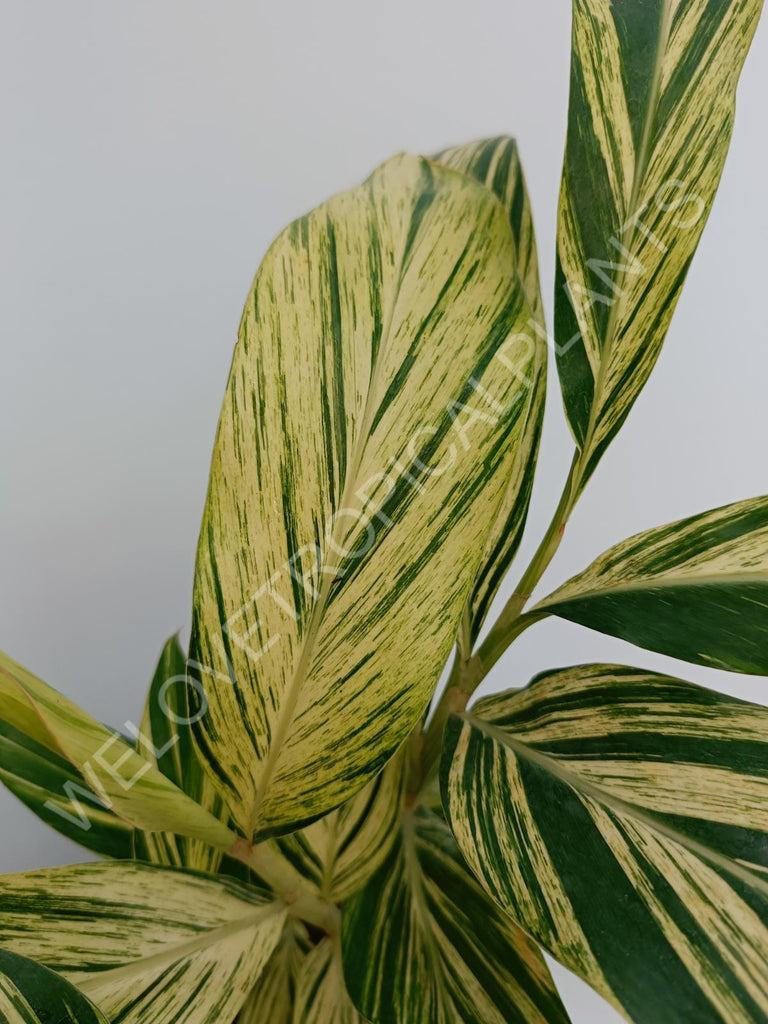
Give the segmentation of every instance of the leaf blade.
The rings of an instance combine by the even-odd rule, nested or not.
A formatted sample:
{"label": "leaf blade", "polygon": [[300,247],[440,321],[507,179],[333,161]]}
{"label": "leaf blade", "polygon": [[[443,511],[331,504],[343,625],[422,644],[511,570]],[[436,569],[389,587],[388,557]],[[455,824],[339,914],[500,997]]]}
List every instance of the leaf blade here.
{"label": "leaf blade", "polygon": [[360,889],[386,858],[396,839],[403,803],[405,776],[402,754],[397,754],[382,772],[363,790],[344,805],[302,830],[271,841],[272,846],[329,902],[342,902]]}
{"label": "leaf blade", "polygon": [[169,827],[228,849],[234,844],[235,836],[229,829],[184,794],[132,748],[118,732],[111,732],[70,701],[0,651],[0,695],[3,700],[3,719],[37,743],[67,758],[108,808],[136,827],[151,830],[163,830]]}
{"label": "leaf blade", "polygon": [[768,496],[743,501],[638,534],[608,550],[587,568],[537,605],[535,609],[574,621],[660,653],[710,667],[763,675],[768,671]]}
{"label": "leaf blade", "polygon": [[582,488],[624,421],[656,362],[720,180],[732,131],[736,86],[762,7],[762,0],[731,0],[718,4],[656,0],[644,5],[625,0],[574,0],[570,108],[559,214],[555,318],[559,372],[567,416],[581,454],[579,484]]}
{"label": "leaf blade", "polygon": [[54,751],[34,740],[5,721],[0,720],[0,781],[39,818],[65,836],[99,855],[120,859],[132,856],[133,828],[102,804],[101,800],[69,762]]}
{"label": "leaf blade", "polygon": [[310,946],[304,927],[287,924],[284,930],[283,935],[237,1019],[237,1024],[292,1024],[293,1020],[297,979]]}
{"label": "leaf blade", "polygon": [[684,1020],[748,1022],[762,1020],[768,1005],[768,987],[760,963],[768,947],[768,885],[765,877],[768,819],[760,808],[768,788],[765,754],[768,737],[768,711],[665,676],[617,666],[588,665],[544,674],[524,689],[482,700],[467,717],[449,722],[443,766],[444,802],[459,845],[479,879],[545,948],[637,1023]]}
{"label": "leaf blade", "polygon": [[531,314],[538,322],[543,323],[541,291],[536,240],[531,205],[516,141],[508,136],[498,136],[448,148],[437,153],[433,159],[441,165],[471,176],[495,194],[507,212],[516,247],[515,268],[526,294]]}
{"label": "leaf blade", "polygon": [[0,949],[0,1017],[5,1024],[87,1024],[109,1024],[105,1016],[74,987],[59,976],[31,960]]}
{"label": "leaf blade", "polygon": [[[188,705],[187,658],[175,634],[164,644],[150,687],[137,740],[137,751],[177,787],[216,819],[226,824],[228,813],[218,792],[203,769],[193,740]],[[215,873],[221,867],[223,851],[203,840],[167,832],[138,832],[134,838],[134,856],[157,864]]]}
{"label": "leaf blade", "polygon": [[[263,262],[246,309],[217,439],[197,565],[192,658],[206,687],[208,711],[195,728],[198,746],[240,829],[259,838],[295,829],[340,804],[380,771],[423,711],[455,636],[460,614],[482,553],[478,541],[490,528],[524,416],[525,398],[513,373],[495,358],[515,324],[528,320],[526,302],[514,276],[514,246],[506,217],[495,197],[468,177],[404,155],[382,166],[364,186],[331,200],[281,234]],[[444,593],[427,595],[416,565],[427,558],[435,571],[451,561],[450,585]],[[470,443],[462,420],[490,397],[475,421]],[[416,646],[410,642],[423,627],[433,632],[433,644]],[[524,372],[528,354],[515,353],[506,360]],[[474,522],[459,513],[469,501],[473,500]],[[415,437],[415,461],[406,451]]]}
{"label": "leaf blade", "polygon": [[343,960],[348,989],[359,1011],[377,1024],[408,1024],[416,1020],[455,1020],[471,1024],[502,1024],[569,1021],[542,957],[532,941],[485,896],[468,872],[444,824],[436,816],[424,811],[404,814],[400,841],[379,873],[344,908],[342,920]]}
{"label": "leaf blade", "polygon": [[496,593],[521,543],[529,508],[538,454],[545,407],[548,347],[539,276],[537,248],[530,201],[515,140],[508,137],[499,137],[452,148],[439,153],[435,158],[439,163],[472,176],[495,193],[507,212],[516,248],[515,264],[517,275],[526,294],[531,315],[518,340],[529,345],[534,356],[532,366],[523,383],[532,394],[518,454],[505,495],[486,543],[484,556],[469,599],[467,635],[458,634],[463,648],[471,648],[476,640]]}
{"label": "leaf blade", "polygon": [[293,1024],[366,1024],[365,1020],[356,1010],[347,991],[342,968],[340,943],[338,939],[325,938],[310,952],[304,961],[298,979]]}
{"label": "leaf blade", "polygon": [[279,940],[287,910],[258,890],[219,879],[133,862],[104,862],[0,877],[0,944],[21,955],[34,954],[40,962],[59,973],[101,1006],[106,1015],[131,1024],[210,1024],[235,1016]]}

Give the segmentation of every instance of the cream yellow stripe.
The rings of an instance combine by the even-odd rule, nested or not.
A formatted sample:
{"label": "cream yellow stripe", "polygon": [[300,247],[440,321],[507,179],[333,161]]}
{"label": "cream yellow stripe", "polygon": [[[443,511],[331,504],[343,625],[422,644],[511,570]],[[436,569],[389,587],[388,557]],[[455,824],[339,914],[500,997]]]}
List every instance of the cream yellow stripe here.
{"label": "cream yellow stripe", "polygon": [[[697,924],[703,934],[712,942],[740,982],[761,1005],[768,1003],[768,981],[764,969],[768,952],[768,933],[760,920],[723,879],[690,851],[669,840],[656,835],[630,819],[621,818],[621,824],[637,850],[642,852],[673,888],[684,906],[695,907]],[[658,923],[662,933],[723,1019],[734,1024],[751,1024],[755,1019],[745,1009],[721,972],[707,959],[702,945],[684,934],[673,920],[609,814],[591,799],[583,798],[596,824],[618,861]],[[738,948],[738,956],[731,952]]]}

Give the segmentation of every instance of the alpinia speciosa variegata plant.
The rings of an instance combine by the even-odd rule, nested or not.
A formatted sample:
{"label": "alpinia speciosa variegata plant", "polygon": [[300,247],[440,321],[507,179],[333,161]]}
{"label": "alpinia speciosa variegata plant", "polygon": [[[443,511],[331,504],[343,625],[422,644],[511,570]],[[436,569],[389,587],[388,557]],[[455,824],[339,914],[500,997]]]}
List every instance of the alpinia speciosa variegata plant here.
{"label": "alpinia speciosa variegata plant", "polygon": [[[386,162],[361,186],[333,198],[283,231],[265,256],[246,304],[217,435],[197,557],[189,653],[172,637],[162,652],[139,728],[109,730],[5,655],[0,656],[0,776],[44,820],[104,859],[0,878],[0,1017],[10,1022],[109,1024],[560,1024],[568,1019],[540,950],[547,950],[633,1021],[648,1024],[738,1024],[768,1020],[768,710],[641,668],[597,664],[547,670],[526,686],[470,703],[477,685],[523,630],[552,614],[691,663],[768,676],[768,497],[746,500],[629,538],[531,607],[528,600],[555,553],[570,513],[653,369],[718,185],[731,134],[737,80],[759,15],[761,0],[575,0],[570,110],[560,205],[554,333],[544,324],[531,213],[515,142],[501,137],[447,150],[430,159],[401,155]],[[537,458],[550,347],[554,349],[575,452],[563,496],[538,550],[495,621],[485,622],[523,533]],[[453,648],[448,686],[426,714]]]}

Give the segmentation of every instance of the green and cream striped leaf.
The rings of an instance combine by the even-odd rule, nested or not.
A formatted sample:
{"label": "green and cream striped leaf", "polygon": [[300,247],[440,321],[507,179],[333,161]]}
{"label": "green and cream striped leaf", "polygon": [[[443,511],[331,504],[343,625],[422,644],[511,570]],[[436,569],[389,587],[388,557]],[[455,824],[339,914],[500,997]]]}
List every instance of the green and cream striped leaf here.
{"label": "green and cream striped leaf", "polygon": [[131,858],[133,846],[133,828],[104,805],[101,800],[69,762],[53,750],[36,741],[0,719],[0,779],[11,792],[48,825],[75,842],[101,856],[117,858]]}
{"label": "green and cream striped leaf", "polygon": [[768,710],[668,677],[617,666],[595,665],[561,670],[540,676],[527,688],[480,700],[469,714],[453,717],[446,728],[442,775],[444,805],[458,844],[481,883],[542,945],[636,1023],[757,1024],[768,1019],[768,723]]}
{"label": "green and cream striped leaf", "polygon": [[344,905],[342,921],[343,961],[347,987],[358,1010],[374,1024],[412,1024],[418,1020],[471,1024],[549,1024],[569,1021],[542,956],[531,940],[488,898],[467,869],[445,824],[428,811],[404,812],[400,837],[386,862],[365,888]]}
{"label": "green and cream striped leaf", "polygon": [[542,304],[536,241],[530,201],[516,141],[508,136],[499,136],[445,149],[435,156],[434,160],[444,166],[471,176],[489,189],[497,196],[508,215],[516,249],[516,271],[526,293],[531,315],[539,325],[543,323]]}
{"label": "green and cream striped leaf", "polygon": [[5,1024],[109,1024],[105,1016],[72,985],[60,976],[37,963],[4,950],[0,950],[0,1020]]}
{"label": "green and cream striped leaf", "polygon": [[307,931],[300,922],[292,921],[286,925],[279,943],[258,980],[256,986],[246,1002],[237,1020],[237,1024],[293,1024],[297,978],[310,947]]}
{"label": "green and cream striped leaf", "polygon": [[768,496],[736,503],[634,536],[607,551],[590,566],[537,605],[533,612],[551,613],[663,654],[711,667],[761,675],[768,675]]}
{"label": "green and cream striped leaf", "polygon": [[341,902],[360,889],[386,858],[397,835],[403,803],[404,776],[402,756],[397,753],[380,775],[360,793],[341,807],[304,829],[273,841],[275,847],[323,897],[332,902]]}
{"label": "green and cream striped leaf", "polygon": [[448,149],[438,154],[435,159],[444,165],[471,175],[495,193],[507,211],[516,247],[516,270],[527,297],[531,316],[523,330],[508,342],[510,349],[518,345],[529,349],[533,355],[533,364],[522,383],[531,390],[531,400],[518,454],[503,501],[487,541],[483,560],[472,590],[463,628],[459,635],[462,650],[467,654],[475,641],[492,602],[521,542],[529,507],[539,448],[546,394],[547,342],[541,294],[536,243],[530,202],[515,139],[499,136]]}
{"label": "green and cream striped leaf", "polygon": [[559,372],[568,418],[580,452],[577,480],[581,487],[621,426],[657,360],[694,253],[717,190],[732,133],[736,85],[763,5],[761,0],[574,0],[570,102],[566,151],[559,210],[555,320]]}
{"label": "green and cream striped leaf", "polygon": [[195,739],[239,829],[258,838],[292,831],[345,802],[379,772],[422,715],[456,635],[459,621],[518,451],[530,397],[520,383],[532,364],[530,352],[504,345],[531,316],[515,271],[516,250],[507,215],[493,194],[470,177],[404,154],[387,162],[362,186],[328,201],[282,233],[267,253],[246,304],[213,456],[210,484],[197,558],[191,663],[205,689],[206,713],[195,726]]}
{"label": "green and cream striped leaf", "polygon": [[291,1024],[366,1024],[365,1019],[358,1013],[347,991],[343,972],[341,947],[338,939],[324,938],[305,958],[298,977],[295,1008]]}
{"label": "green and cream striped leaf", "polygon": [[227,880],[139,863],[114,861],[0,876],[0,946],[23,956],[32,957],[69,980],[116,1024],[219,1024],[235,1017],[279,942],[288,909],[259,890]]}
{"label": "green and cream striped leaf", "polygon": [[228,851],[237,838],[226,826],[170,782],[158,769],[139,754],[120,734],[103,726],[72,702],[0,652],[0,692],[3,719],[36,743],[65,757],[77,770],[105,807],[133,826],[150,831],[172,829],[178,833],[201,839]]}
{"label": "green and cream striped leaf", "polygon": [[[188,681],[186,669],[186,656],[176,636],[172,636],[165,644],[152,680],[136,742],[138,752],[161,771],[165,777],[218,820],[226,821],[229,813],[209,776],[203,769],[193,741],[187,694]],[[135,856],[150,862],[214,873],[218,871],[223,857],[222,850],[204,841],[167,832],[137,832],[134,841]]]}

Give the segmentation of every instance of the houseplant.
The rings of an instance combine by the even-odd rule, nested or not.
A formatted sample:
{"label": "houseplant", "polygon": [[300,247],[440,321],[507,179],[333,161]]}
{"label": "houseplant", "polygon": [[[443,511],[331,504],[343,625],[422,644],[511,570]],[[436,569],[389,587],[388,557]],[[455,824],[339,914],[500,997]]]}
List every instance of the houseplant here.
{"label": "houseplant", "polygon": [[[266,256],[247,303],[217,439],[199,551],[190,655],[172,638],[163,651],[142,722],[124,736],[102,727],[8,658],[1,661],[3,779],[49,821],[109,860],[6,878],[0,884],[3,1013],[10,1018],[145,1021],[510,1020],[565,1020],[535,939],[637,1021],[765,1019],[764,711],[640,669],[595,665],[547,672],[527,688],[469,704],[479,682],[524,628],[553,613],[688,661],[765,674],[767,500],[755,499],[632,538],[530,609],[529,594],[554,555],[569,514],[652,369],[718,182],[730,130],[734,90],[760,4],[592,3],[576,3],[571,108],[561,208],[554,340],[543,325],[530,213],[514,144],[504,138],[447,151],[431,161],[402,156],[387,162],[360,188],[330,201],[283,233]],[[562,500],[533,560],[495,624],[480,632],[524,527],[540,428],[547,347],[554,347],[576,452]],[[448,686],[425,723],[423,717],[454,641],[457,649]]]}

